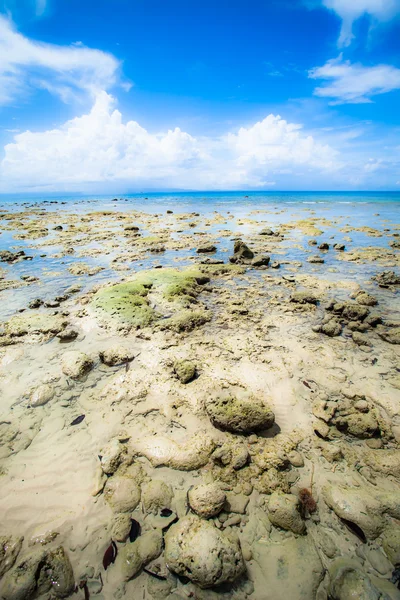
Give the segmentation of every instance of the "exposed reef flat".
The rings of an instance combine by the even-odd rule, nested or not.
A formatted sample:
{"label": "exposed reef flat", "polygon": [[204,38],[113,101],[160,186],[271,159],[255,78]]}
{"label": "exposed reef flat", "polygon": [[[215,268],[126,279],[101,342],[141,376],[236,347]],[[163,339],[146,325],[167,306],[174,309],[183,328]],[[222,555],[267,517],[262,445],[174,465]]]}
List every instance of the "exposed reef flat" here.
{"label": "exposed reef flat", "polygon": [[178,203],[146,210],[141,205],[116,199],[107,203],[77,202],[75,206],[43,203],[1,207],[0,269],[0,599],[5,600],[76,598],[99,600],[179,599],[294,600],[399,600],[400,560],[400,259],[397,247],[400,207],[366,205],[361,219],[359,207],[348,205],[348,215],[326,205],[232,204],[184,212]]}

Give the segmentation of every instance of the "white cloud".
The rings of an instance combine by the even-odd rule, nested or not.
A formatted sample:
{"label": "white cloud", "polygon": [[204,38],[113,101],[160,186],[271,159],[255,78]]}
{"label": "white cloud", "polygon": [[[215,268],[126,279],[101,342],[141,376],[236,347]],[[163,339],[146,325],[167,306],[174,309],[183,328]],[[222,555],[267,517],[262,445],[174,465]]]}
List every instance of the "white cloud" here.
{"label": "white cloud", "polygon": [[263,120],[247,128],[241,127],[238,132],[216,137],[194,137],[178,128],[162,133],[152,134],[133,121],[124,123],[120,111],[113,109],[113,98],[104,91],[98,95],[90,113],[69,121],[57,129],[35,133],[28,131],[15,135],[13,143],[4,146],[5,155],[0,168],[1,191],[10,191],[25,188],[38,188],[80,190],[85,186],[110,182],[123,184],[128,187],[150,187],[198,189],[237,189],[243,187],[262,187],[274,184],[275,174],[290,168],[294,174],[304,172],[325,173],[338,167],[337,152],[328,145],[320,143],[311,136],[303,133],[300,126],[288,123],[279,116],[270,115]]}
{"label": "white cloud", "polygon": [[[33,41],[17,32],[9,20],[0,15],[0,104],[6,105],[32,88],[45,88],[61,97],[65,101],[82,91],[95,95],[101,90],[109,90],[117,81],[119,63],[114,56],[96,49],[87,48],[81,45],[62,46]],[[46,1],[38,0],[36,6],[39,11],[46,9]]]}
{"label": "white cloud", "polygon": [[343,103],[366,103],[371,102],[371,96],[386,93],[400,88],[400,70],[390,65],[379,65],[371,67],[367,67],[360,64],[351,64],[350,61],[343,61],[341,55],[339,58],[330,60],[323,66],[312,69],[309,73],[309,77],[316,79],[320,79],[329,80],[329,82],[314,90],[314,94],[318,96],[332,98],[334,104]]}
{"label": "white cloud", "polygon": [[338,42],[339,46],[348,46],[354,37],[353,32],[353,23],[366,14],[370,16],[374,23],[387,21],[400,14],[400,0],[322,0],[322,4],[327,8],[335,11],[342,20],[342,24],[340,36]]}

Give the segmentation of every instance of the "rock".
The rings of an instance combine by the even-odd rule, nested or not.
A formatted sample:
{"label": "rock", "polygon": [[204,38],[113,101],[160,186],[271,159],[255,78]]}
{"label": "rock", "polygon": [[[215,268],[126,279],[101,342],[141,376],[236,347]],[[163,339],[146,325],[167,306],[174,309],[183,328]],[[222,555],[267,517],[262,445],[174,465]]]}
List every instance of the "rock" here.
{"label": "rock", "polygon": [[400,526],[395,526],[393,522],[382,534],[382,545],[385,552],[389,559],[393,565],[400,565]]}
{"label": "rock", "polygon": [[297,467],[303,467],[304,465],[304,460],[302,455],[297,451],[292,450],[294,451],[289,452],[287,456],[288,456],[288,459],[292,466]]}
{"label": "rock", "polygon": [[226,497],[225,508],[226,512],[230,512],[240,514],[245,514],[249,501],[249,497],[242,494],[238,494],[233,492],[227,492]]}
{"label": "rock", "polygon": [[104,498],[115,512],[119,512],[123,513],[133,511],[139,503],[141,495],[140,487],[133,478],[120,475],[115,475],[108,479],[104,489]]}
{"label": "rock", "polygon": [[25,557],[14,565],[12,569],[8,571],[2,581],[1,596],[3,600],[30,600],[37,597],[51,592],[55,598],[64,598],[70,595],[75,586],[73,570],[70,561],[63,548],[61,546],[50,552],[37,551]]}
{"label": "rock", "polygon": [[295,292],[291,294],[290,299],[291,302],[302,304],[312,304],[316,305],[318,303],[318,299],[312,294],[308,292],[304,291],[298,291],[300,292]]}
{"label": "rock", "polygon": [[379,315],[375,314],[370,314],[364,319],[364,323],[371,326],[371,327],[375,327],[380,324],[382,323],[382,319]]}
{"label": "rock", "polygon": [[333,248],[337,251],[344,251],[345,249],[345,245],[343,244],[337,243],[333,245]]}
{"label": "rock", "polygon": [[327,322],[322,325],[320,331],[326,335],[330,337],[335,337],[340,335],[342,331],[342,326],[337,320],[333,318]]}
{"label": "rock", "polygon": [[203,589],[234,581],[244,572],[245,567],[238,540],[234,537],[220,531],[211,521],[203,520],[193,516],[183,518],[169,529],[165,536],[165,559],[169,569],[180,576],[186,577]]}
{"label": "rock", "polygon": [[126,542],[129,536],[132,525],[132,519],[128,513],[122,513],[117,515],[114,521],[112,529],[112,539],[116,541],[121,543]]}
{"label": "rock", "polygon": [[365,453],[364,460],[366,464],[374,470],[385,475],[390,475],[399,479],[400,479],[400,449],[391,449],[389,450],[370,450]]}
{"label": "rock", "polygon": [[217,247],[213,244],[205,244],[197,248],[196,252],[199,253],[212,253],[216,251],[217,249]]}
{"label": "rock", "polygon": [[259,235],[267,236],[271,236],[275,235],[274,231],[272,229],[268,228],[263,228],[259,233]]}
{"label": "rock", "polygon": [[154,514],[155,516],[162,508],[171,508],[171,504],[173,496],[173,492],[170,485],[160,480],[153,480],[142,486],[142,504],[145,512]]}
{"label": "rock", "polygon": [[312,264],[322,264],[325,262],[323,258],[319,256],[312,256],[308,258],[307,261],[308,262]]}
{"label": "rock", "polygon": [[54,388],[47,384],[42,384],[33,390],[30,395],[29,402],[30,407],[36,407],[43,406],[49,402],[54,396]]}
{"label": "rock", "polygon": [[356,599],[365,600],[393,600],[399,596],[395,586],[389,582],[368,575],[362,568],[360,563],[348,557],[343,557],[336,560],[331,566],[329,572],[330,579],[329,596],[332,600],[351,600]]}
{"label": "rock", "polygon": [[368,347],[372,346],[372,345],[370,341],[366,335],[357,331],[353,331],[352,336],[353,341],[359,346],[368,346]]}
{"label": "rock", "polygon": [[162,530],[158,529],[143,533],[135,542],[125,545],[120,552],[119,563],[120,561],[123,579],[127,581],[131,579],[145,566],[150,562],[155,559],[161,554],[163,547],[163,539]]}
{"label": "rock", "polygon": [[318,244],[317,240],[315,239],[311,239],[309,240],[308,241],[308,245],[313,246]]}
{"label": "rock", "polygon": [[318,247],[321,250],[329,250],[330,247],[328,243],[326,242],[321,243]]}
{"label": "rock", "polygon": [[388,331],[382,330],[378,330],[378,335],[385,341],[391,344],[398,345],[400,344],[400,328],[394,328]]}
{"label": "rock", "polygon": [[229,393],[222,393],[208,401],[206,405],[206,410],[213,424],[221,429],[237,433],[248,433],[267,429],[273,426],[275,419],[274,414],[267,404],[266,404],[259,398],[247,393],[243,393],[240,397]]}
{"label": "rock", "polygon": [[219,485],[215,483],[204,484],[193,487],[188,493],[189,504],[192,510],[199,516],[207,519],[216,516],[221,511],[226,499],[226,495]]}
{"label": "rock", "polygon": [[100,352],[100,358],[103,363],[109,366],[114,366],[118,365],[125,364],[133,360],[135,357],[133,352],[127,348],[121,345],[115,345],[105,350]]}
{"label": "rock", "polygon": [[384,271],[374,277],[373,277],[380,287],[387,287],[396,285],[400,285],[400,276],[395,273],[394,271]]}
{"label": "rock", "polygon": [[300,514],[300,504],[298,499],[296,496],[289,494],[283,494],[279,492],[273,492],[269,498],[268,507],[268,516],[272,524],[283,529],[292,531],[293,533],[302,534],[306,532],[305,524]]}
{"label": "rock", "polygon": [[58,225],[52,228],[54,229],[52,230],[59,231],[63,230],[63,227],[60,225]]}
{"label": "rock", "polygon": [[367,413],[357,413],[348,415],[344,417],[340,417],[336,422],[336,426],[339,430],[347,433],[355,437],[362,439],[372,438],[379,433],[379,426],[377,421],[373,414],[371,412]]}
{"label": "rock", "polygon": [[291,536],[280,543],[270,542],[263,537],[252,544],[253,561],[256,562],[258,583],[261,593],[255,595],[257,599],[266,598],[276,600],[303,600],[326,599],[326,595],[319,595],[318,590],[325,574],[325,570],[310,536],[295,537]]}
{"label": "rock", "polygon": [[277,269],[281,267],[279,266],[281,266],[279,262],[275,261],[273,261],[270,266],[272,267],[270,268]]}
{"label": "rock", "polygon": [[38,311],[30,311],[32,312],[16,315],[11,318],[5,326],[6,332],[13,337],[19,337],[25,335],[35,334],[39,333],[45,335],[53,334],[55,335],[65,328],[65,319],[59,315],[53,315]]}
{"label": "rock", "polygon": [[174,365],[174,371],[176,375],[181,383],[186,384],[193,380],[196,375],[196,367],[194,363],[188,360],[177,360]]}
{"label": "rock", "polygon": [[268,266],[270,262],[270,256],[266,255],[261,255],[254,257],[251,262],[252,266],[257,268],[258,267]]}
{"label": "rock", "polygon": [[62,371],[67,377],[71,377],[73,379],[80,379],[85,375],[92,369],[94,365],[93,360],[89,356],[82,352],[78,351],[70,351],[65,353],[64,354],[62,360]]}
{"label": "rock", "polygon": [[19,553],[21,549],[24,537],[0,536],[0,578],[2,578],[7,571],[12,568],[17,559]]}
{"label": "rock", "polygon": [[356,302],[361,305],[368,306],[374,306],[378,304],[378,302],[376,298],[365,292],[360,292],[356,297]]}
{"label": "rock", "polygon": [[29,302],[28,306],[30,309],[34,309],[38,308],[44,304],[43,300],[39,298],[37,298]]}
{"label": "rock", "polygon": [[271,494],[276,491],[279,491],[285,493],[289,493],[289,485],[286,473],[280,471],[274,467],[271,467],[263,473],[258,479],[255,485],[257,489],[260,493],[267,494]]}
{"label": "rock", "polygon": [[365,556],[371,565],[379,574],[384,575],[391,575],[393,568],[391,563],[386,557],[380,548],[374,548],[368,547],[365,552]]}
{"label": "rock", "polygon": [[245,243],[241,241],[237,241],[234,245],[234,255],[229,259],[231,263],[248,263],[254,258],[254,254],[248,247]]}
{"label": "rock", "polygon": [[72,341],[78,337],[78,332],[74,329],[70,327],[67,327],[66,329],[58,333],[57,336],[60,340],[60,341],[65,342]]}
{"label": "rock", "polygon": [[358,304],[352,303],[345,303],[344,307],[342,311],[342,316],[350,321],[361,321],[365,319],[369,314],[369,310],[365,307]]}
{"label": "rock", "polygon": [[122,461],[123,457],[126,453],[126,448],[121,444],[117,438],[113,438],[101,451],[101,468],[105,474],[110,475],[116,472]]}

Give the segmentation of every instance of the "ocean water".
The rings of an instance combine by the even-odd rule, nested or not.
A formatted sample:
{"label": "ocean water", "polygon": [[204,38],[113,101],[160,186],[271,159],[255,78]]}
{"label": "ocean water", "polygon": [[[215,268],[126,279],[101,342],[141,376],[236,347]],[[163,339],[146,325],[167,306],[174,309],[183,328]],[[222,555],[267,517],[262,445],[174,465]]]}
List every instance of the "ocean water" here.
{"label": "ocean water", "polygon": [[[84,276],[78,279],[85,292],[95,284],[119,279],[122,275],[112,269],[113,254],[90,256],[90,252],[97,244],[79,245],[79,252],[67,257],[62,247],[54,244],[57,233],[52,231],[52,225],[65,224],[63,216],[71,213],[80,214],[101,210],[121,212],[140,211],[160,216],[160,229],[165,229],[166,210],[171,210],[175,213],[195,213],[201,216],[200,229],[219,242],[216,257],[227,261],[232,244],[222,233],[227,230],[238,233],[245,239],[255,233],[254,221],[259,222],[259,228],[268,226],[274,229],[301,219],[322,218],[340,223],[334,227],[323,226],[324,234],[317,240],[344,243],[348,249],[371,246],[387,248],[393,234],[400,233],[400,192],[340,192],[335,193],[319,192],[193,192],[133,194],[115,198],[99,195],[84,196],[70,195],[63,196],[13,195],[0,197],[0,211],[15,212],[38,209],[54,213],[48,237],[37,240],[20,240],[14,238],[20,231],[12,231],[1,228],[7,221],[1,221],[0,250],[23,250],[34,259],[13,264],[1,263],[4,279],[16,280],[25,275],[33,275],[40,278],[40,285],[1,291],[0,320],[27,306],[29,301],[38,296],[46,298],[63,293],[77,278],[68,272],[68,267],[76,261],[100,266],[105,269],[93,277]],[[325,256],[325,265],[310,265],[306,261],[310,254],[316,252],[306,244],[311,236],[305,236],[300,229],[293,229],[280,246],[278,255],[272,258],[283,262],[296,261],[303,263],[302,272],[324,273],[324,277],[335,279],[343,278],[366,279],[383,268],[376,264],[356,264],[337,260],[336,254],[332,251]],[[127,265],[133,271],[157,265],[172,266],[177,255],[176,250],[168,250],[161,255],[146,255],[140,260]],[[195,247],[179,250],[180,266],[191,265],[196,258]],[[361,231],[352,231],[350,235],[339,231],[346,226],[361,228],[369,226],[382,232],[382,237],[372,237]],[[215,212],[229,218],[225,224],[206,224]],[[171,225],[171,237],[194,233],[183,220],[180,234]],[[279,276],[290,270],[290,265],[283,264]],[[141,228],[142,236],[154,235],[154,227],[151,232]]]}

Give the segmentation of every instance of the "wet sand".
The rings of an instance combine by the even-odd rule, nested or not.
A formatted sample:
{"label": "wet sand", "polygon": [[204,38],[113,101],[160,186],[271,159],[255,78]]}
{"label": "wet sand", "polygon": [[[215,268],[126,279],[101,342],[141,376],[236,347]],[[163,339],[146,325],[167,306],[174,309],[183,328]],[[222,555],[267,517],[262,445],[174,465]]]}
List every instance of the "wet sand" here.
{"label": "wet sand", "polygon": [[331,214],[326,206],[250,206],[184,213],[178,204],[152,213],[122,201],[84,204],[78,208],[43,204],[1,210],[1,232],[0,431],[0,597],[6,600],[67,597],[104,599],[169,598],[300,599],[399,598],[400,532],[400,333],[399,208],[365,207],[367,226],[343,214]]}

